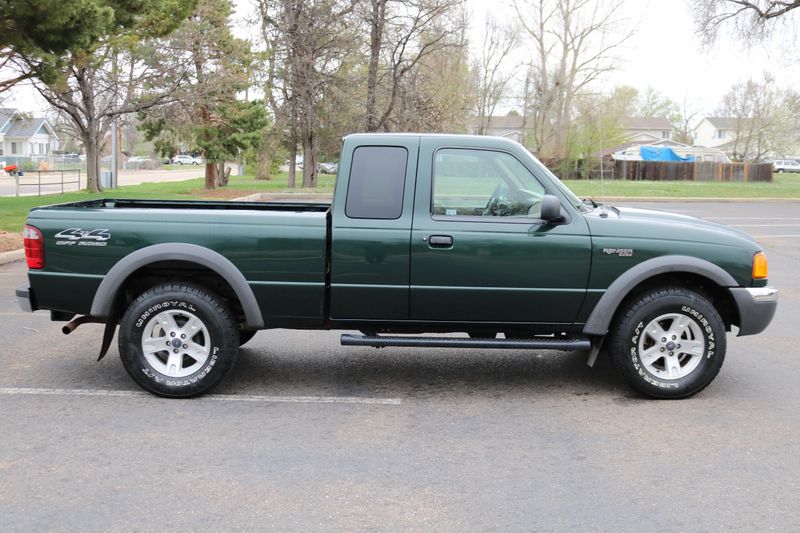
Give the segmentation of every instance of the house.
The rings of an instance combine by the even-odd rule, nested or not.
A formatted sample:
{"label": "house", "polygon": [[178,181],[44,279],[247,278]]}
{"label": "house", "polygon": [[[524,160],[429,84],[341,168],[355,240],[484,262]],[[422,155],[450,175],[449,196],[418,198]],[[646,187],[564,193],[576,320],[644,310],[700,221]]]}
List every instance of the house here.
{"label": "house", "polygon": [[[484,135],[493,136],[504,137],[523,144],[531,127],[525,124],[525,117],[513,113],[505,116],[494,116],[484,117],[482,120]],[[480,130],[478,120],[476,118],[470,133],[477,134]]]}
{"label": "house", "polygon": [[696,131],[695,144],[710,147],[718,147],[730,143],[736,139],[737,133],[743,124],[737,124],[739,119],[727,117],[704,117],[697,126]]}
{"label": "house", "polygon": [[673,132],[673,125],[666,117],[629,117],[622,120],[622,125],[624,129],[624,137],[630,142],[636,142],[642,144],[646,144],[658,141],[671,139]]}
{"label": "house", "polygon": [[691,146],[671,140],[663,140],[650,143],[629,143],[615,147],[610,148],[603,151],[603,157],[609,155],[613,160],[642,161],[640,150],[641,146],[648,146],[671,147],[677,155],[683,157],[694,156],[696,162],[708,162],[729,163],[730,159],[719,149],[714,147]]}
{"label": "house", "polygon": [[0,160],[12,161],[27,160],[39,160],[45,158],[58,148],[58,138],[52,126],[46,118],[36,118],[28,116],[15,109],[5,108],[0,108]]}

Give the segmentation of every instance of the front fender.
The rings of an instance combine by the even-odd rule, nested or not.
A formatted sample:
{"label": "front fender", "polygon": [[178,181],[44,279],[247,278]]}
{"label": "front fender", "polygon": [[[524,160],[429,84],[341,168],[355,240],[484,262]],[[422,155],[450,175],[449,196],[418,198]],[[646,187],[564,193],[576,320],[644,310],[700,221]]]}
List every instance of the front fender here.
{"label": "front fender", "polygon": [[583,332],[588,335],[606,335],[613,317],[620,304],[632,289],[644,281],[659,274],[670,273],[687,273],[696,274],[707,278],[722,287],[735,287],[739,285],[730,274],[720,267],[708,261],[694,257],[678,255],[669,255],[653,258],[638,264],[622,274],[610,285],[593,310],[583,328]]}

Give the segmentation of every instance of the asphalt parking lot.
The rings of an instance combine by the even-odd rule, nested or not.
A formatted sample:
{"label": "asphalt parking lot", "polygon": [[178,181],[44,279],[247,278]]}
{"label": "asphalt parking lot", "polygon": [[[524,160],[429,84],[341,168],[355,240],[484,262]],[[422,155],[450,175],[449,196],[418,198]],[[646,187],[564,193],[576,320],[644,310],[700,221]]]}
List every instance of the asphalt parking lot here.
{"label": "asphalt parking lot", "polygon": [[339,347],[338,332],[261,331],[241,352],[236,368],[214,395],[194,400],[165,400],[140,392],[123,370],[115,346],[103,361],[96,362],[102,326],[88,324],[65,338],[46,313],[24,314],[16,305],[12,290],[25,282],[22,262],[0,266],[0,531],[63,530],[83,531],[272,529],[289,530],[713,531],[792,531],[800,524],[800,386],[800,338],[794,318],[800,311],[800,203],[669,203],[635,205],[672,210],[724,223],[758,236],[770,259],[770,283],[782,290],[776,319],[763,335],[729,339],[726,361],[716,381],[699,395],[683,401],[652,401],[635,396],[602,358],[591,370],[580,353]]}

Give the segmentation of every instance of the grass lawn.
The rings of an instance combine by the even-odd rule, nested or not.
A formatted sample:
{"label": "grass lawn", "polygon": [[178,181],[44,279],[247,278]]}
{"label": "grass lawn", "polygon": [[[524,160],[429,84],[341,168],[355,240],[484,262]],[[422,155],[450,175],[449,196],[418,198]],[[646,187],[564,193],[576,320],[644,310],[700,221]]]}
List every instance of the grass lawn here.
{"label": "grass lawn", "polygon": [[[155,183],[121,187],[115,190],[97,194],[79,192],[38,197],[0,198],[0,231],[21,232],[28,210],[36,206],[106,197],[127,198],[198,199],[228,199],[259,192],[287,191],[287,174],[281,171],[269,181],[254,180],[251,176],[232,177],[228,187],[208,192],[204,188],[201,178],[183,181]],[[662,182],[606,180],[605,185],[605,197],[649,198],[658,197],[758,198],[789,198],[800,199],[800,174],[775,174],[773,183]],[[601,198],[601,184],[599,180],[570,180],[563,182],[580,197],[591,197],[597,199]],[[294,192],[332,192],[335,179],[334,175],[320,175],[317,189],[295,189]]]}
{"label": "grass lawn", "polygon": [[[800,199],[800,174],[776,174],[772,183],[759,182],[751,183],[690,182],[682,181],[636,181],[606,180],[604,186],[606,197],[668,197],[672,198],[689,197],[728,198],[789,198]],[[597,200],[600,196],[603,188],[599,180],[565,180],[564,183],[579,197],[591,197]]]}

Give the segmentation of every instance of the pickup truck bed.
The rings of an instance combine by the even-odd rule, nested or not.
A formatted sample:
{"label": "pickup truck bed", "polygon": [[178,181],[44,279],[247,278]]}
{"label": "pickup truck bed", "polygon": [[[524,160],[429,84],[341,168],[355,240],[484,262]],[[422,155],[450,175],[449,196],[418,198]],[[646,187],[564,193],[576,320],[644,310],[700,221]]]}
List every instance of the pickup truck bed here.
{"label": "pickup truck bed", "polygon": [[[176,271],[181,260],[170,255],[177,242],[212,250],[231,262],[247,281],[261,309],[264,321],[277,324],[321,325],[324,321],[326,254],[330,204],[100,199],[89,201],[55,205],[32,210],[29,222],[54,238],[54,246],[47,251],[48,269],[29,272],[39,308],[87,315],[91,313],[94,298],[101,283],[115,266],[119,269],[134,251],[150,249],[150,269],[161,272]],[[96,231],[94,236],[79,233],[89,229]],[[89,261],[87,245],[92,247]],[[194,275],[202,275],[202,270],[195,270]],[[280,306],[266,304],[281,301]],[[67,291],[61,289],[66,285],[72,288]]]}

